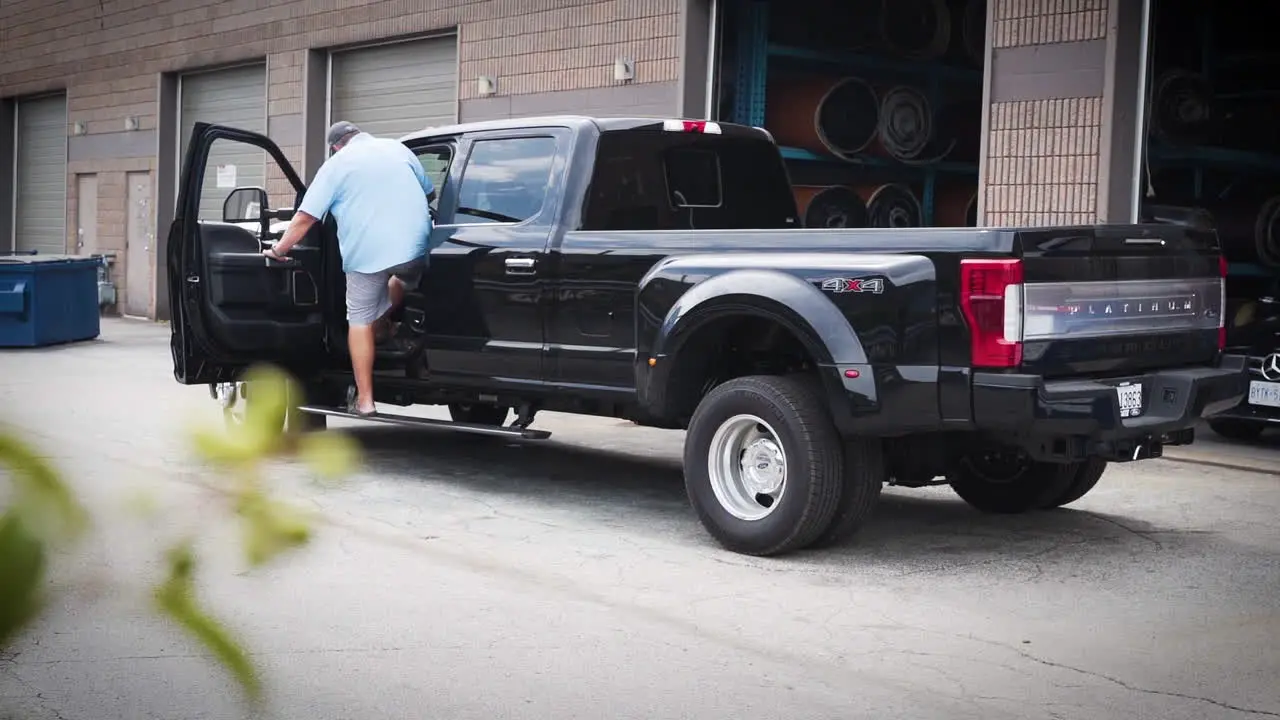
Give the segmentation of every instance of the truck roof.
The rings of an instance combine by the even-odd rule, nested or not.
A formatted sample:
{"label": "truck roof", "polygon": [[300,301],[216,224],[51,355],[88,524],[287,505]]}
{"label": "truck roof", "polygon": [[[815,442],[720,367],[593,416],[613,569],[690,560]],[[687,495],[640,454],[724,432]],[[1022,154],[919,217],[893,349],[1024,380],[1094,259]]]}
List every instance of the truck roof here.
{"label": "truck roof", "polygon": [[[566,114],[560,115],[535,116],[461,123],[430,127],[399,137],[401,143],[421,138],[453,135],[465,132],[473,132],[546,127],[567,127],[573,129],[582,129],[590,126],[602,132],[633,129],[680,119],[667,117],[596,117]],[[721,129],[729,129],[739,136],[744,132],[765,134],[763,130],[731,123],[715,122]],[[686,122],[701,122],[693,119]]]}

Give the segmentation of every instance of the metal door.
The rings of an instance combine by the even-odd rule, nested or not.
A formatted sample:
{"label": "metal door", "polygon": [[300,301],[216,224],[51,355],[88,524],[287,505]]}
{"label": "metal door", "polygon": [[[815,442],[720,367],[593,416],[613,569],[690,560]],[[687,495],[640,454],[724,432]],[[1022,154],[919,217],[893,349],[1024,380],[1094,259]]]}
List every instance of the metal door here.
{"label": "metal door", "polygon": [[83,174],[77,176],[76,196],[77,200],[77,236],[75,254],[90,255],[98,252],[97,236],[98,216],[98,179],[96,174]]}
{"label": "metal door", "polygon": [[[16,214],[16,249],[20,251],[34,250],[44,254],[63,254],[67,252],[67,108],[65,95],[18,101],[16,137],[0,139],[1,143],[16,140],[15,204]],[[2,191],[10,192],[7,178]],[[11,170],[5,167],[1,172],[7,173]]]}
{"label": "metal door", "polygon": [[458,101],[457,37],[448,36],[338,51],[331,55],[331,117],[333,121],[348,119],[374,135],[395,138],[431,126],[448,125],[456,122]]}
{"label": "metal door", "polygon": [[127,197],[126,220],[126,271],[125,314],[142,318],[149,316],[151,302],[154,292],[152,265],[152,248],[154,241],[151,175],[147,172],[126,173]]}
{"label": "metal door", "polygon": [[[179,91],[180,125],[180,165],[185,156],[193,127],[197,121],[229,126],[260,133],[267,132],[267,92],[266,69],[264,63],[234,68],[181,75]],[[223,142],[212,147],[204,183],[200,220],[221,221],[223,201],[235,187],[250,186],[267,187],[265,154],[253,148],[239,144]]]}

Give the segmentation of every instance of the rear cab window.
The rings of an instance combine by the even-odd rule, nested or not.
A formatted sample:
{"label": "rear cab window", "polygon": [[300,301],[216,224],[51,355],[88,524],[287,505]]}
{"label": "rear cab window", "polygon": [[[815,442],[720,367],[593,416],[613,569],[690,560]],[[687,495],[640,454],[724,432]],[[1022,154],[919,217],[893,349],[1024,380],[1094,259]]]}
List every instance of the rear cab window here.
{"label": "rear cab window", "polygon": [[787,172],[774,144],[762,136],[736,136],[644,129],[602,131],[598,144],[592,179],[583,211],[582,230],[778,229],[800,226]]}

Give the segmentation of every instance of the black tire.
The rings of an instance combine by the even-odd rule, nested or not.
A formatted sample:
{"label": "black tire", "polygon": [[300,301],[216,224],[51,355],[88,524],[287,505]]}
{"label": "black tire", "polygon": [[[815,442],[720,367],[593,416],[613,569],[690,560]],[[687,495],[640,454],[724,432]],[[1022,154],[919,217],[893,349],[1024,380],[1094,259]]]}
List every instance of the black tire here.
{"label": "black tire", "polygon": [[[823,400],[803,378],[755,376],[733,379],[713,389],[700,402],[689,425],[684,446],[684,473],[689,500],[704,527],[723,547],[735,552],[759,556],[779,555],[808,546],[831,525],[840,501],[844,475],[843,445]],[[717,499],[709,466],[713,440],[720,427],[737,415],[753,415],[770,426],[785,458],[785,477],[779,497],[763,518],[746,520],[734,515]]]}
{"label": "black tire", "polygon": [[1068,505],[1082,498],[1092,490],[1098,483],[1108,467],[1107,461],[1093,458],[1077,465],[1077,469],[1066,489],[1059,495],[1052,498],[1041,507],[1045,509],[1052,509]]}
{"label": "black tire", "polygon": [[808,547],[816,549],[830,547],[839,544],[856,534],[870,517],[878,503],[887,475],[883,442],[874,438],[855,438],[845,442],[844,477],[836,513],[829,527]]}
{"label": "black tire", "polygon": [[1265,425],[1262,423],[1231,419],[1208,420],[1208,425],[1212,431],[1223,438],[1239,441],[1250,441],[1258,439],[1265,430]]}
{"label": "black tire", "polygon": [[474,404],[452,403],[448,407],[453,422],[503,427],[510,412],[510,408],[483,404]]}
{"label": "black tire", "polygon": [[[1041,509],[1055,499],[1066,495],[1082,463],[1052,463],[1033,461],[1018,453],[1001,451],[994,453],[978,453],[962,458],[948,478],[951,487],[964,501],[979,511],[1000,514],[1016,514]],[[989,459],[992,454],[1001,458],[994,462]]]}

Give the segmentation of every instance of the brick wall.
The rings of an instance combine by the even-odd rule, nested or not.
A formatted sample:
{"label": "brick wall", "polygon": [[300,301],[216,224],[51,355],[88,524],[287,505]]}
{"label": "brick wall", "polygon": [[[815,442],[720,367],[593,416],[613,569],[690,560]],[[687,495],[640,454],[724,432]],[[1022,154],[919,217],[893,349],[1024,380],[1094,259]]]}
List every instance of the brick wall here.
{"label": "brick wall", "polygon": [[1106,53],[1108,3],[1120,0],[992,0],[990,7],[992,35],[991,99],[985,157],[984,224],[998,226],[1090,224],[1098,220],[1104,102],[1103,72]]}
{"label": "brick wall", "polygon": [[[677,82],[679,0],[175,0],[13,0],[0,4],[0,98],[63,90],[68,96],[69,128],[79,121],[86,124],[86,136],[73,138],[78,154],[68,167],[68,247],[73,247],[76,224],[75,173],[99,173],[99,246],[121,254],[116,269],[118,285],[124,284],[124,172],[138,170],[157,172],[156,131],[161,113],[158,100],[161,74],[266,57],[268,66],[268,126],[293,164],[300,165],[304,155],[303,110],[306,51],[456,29],[460,43],[460,101],[474,97],[478,74],[499,76],[499,98],[615,86],[611,68],[616,55],[635,59],[637,90],[653,84]],[[269,192],[286,191],[282,175],[269,172]],[[124,131],[128,117],[138,117],[138,130]]]}
{"label": "brick wall", "polygon": [[991,108],[986,193],[987,224],[1009,226],[1082,224],[1095,222],[1097,209],[1102,98],[1072,98],[1068,99],[994,103]]}

